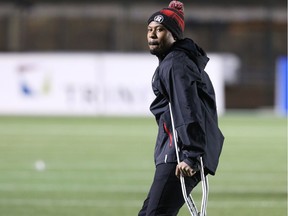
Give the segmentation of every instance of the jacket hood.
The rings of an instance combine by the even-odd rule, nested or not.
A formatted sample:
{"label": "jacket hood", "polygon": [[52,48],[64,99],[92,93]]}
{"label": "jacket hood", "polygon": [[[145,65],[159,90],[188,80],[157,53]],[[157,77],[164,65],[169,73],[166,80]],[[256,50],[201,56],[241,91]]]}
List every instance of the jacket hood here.
{"label": "jacket hood", "polygon": [[172,50],[178,51],[182,51],[186,53],[196,64],[200,69],[204,69],[209,59],[206,54],[204,50],[200,47],[192,40],[188,38],[187,38],[180,40],[176,41],[173,45]]}

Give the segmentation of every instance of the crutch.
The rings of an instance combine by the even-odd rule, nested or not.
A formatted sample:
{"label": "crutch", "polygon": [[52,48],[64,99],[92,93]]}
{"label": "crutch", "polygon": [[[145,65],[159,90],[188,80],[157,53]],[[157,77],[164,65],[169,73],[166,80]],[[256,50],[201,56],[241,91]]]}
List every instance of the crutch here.
{"label": "crutch", "polygon": [[[207,216],[206,212],[208,199],[209,189],[208,177],[206,175],[205,177],[204,168],[202,157],[200,157],[200,173],[201,177],[202,193],[201,210],[202,211],[198,212],[197,206],[196,206],[191,194],[187,195],[184,177],[180,175],[180,180],[183,197],[187,206],[191,216]],[[178,140],[177,133],[174,124],[174,120],[171,105],[171,103],[169,103],[170,114],[171,118],[172,127],[174,142],[177,160],[178,165],[180,163],[179,152],[180,150],[177,144]]]}

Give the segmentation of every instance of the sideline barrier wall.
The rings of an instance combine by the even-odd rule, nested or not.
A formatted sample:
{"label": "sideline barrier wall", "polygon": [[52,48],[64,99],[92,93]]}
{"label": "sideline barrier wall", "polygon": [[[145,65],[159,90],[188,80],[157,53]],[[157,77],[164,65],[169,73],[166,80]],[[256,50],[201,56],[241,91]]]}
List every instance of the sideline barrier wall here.
{"label": "sideline barrier wall", "polygon": [[[135,53],[22,53],[0,54],[0,115],[85,115],[146,116],[150,115],[149,107],[154,98],[151,86],[151,82],[153,74],[158,64],[157,58],[149,54]],[[206,69],[214,85],[217,97],[217,104],[219,115],[224,114],[225,108],[224,83],[225,63],[230,57],[226,55],[211,54],[209,63]]]}

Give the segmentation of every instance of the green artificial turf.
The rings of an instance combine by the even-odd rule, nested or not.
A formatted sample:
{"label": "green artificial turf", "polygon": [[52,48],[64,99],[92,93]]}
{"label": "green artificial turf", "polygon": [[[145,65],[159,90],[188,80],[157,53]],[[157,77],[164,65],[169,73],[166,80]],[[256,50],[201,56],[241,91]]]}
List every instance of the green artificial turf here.
{"label": "green artificial turf", "polygon": [[[116,216],[136,216],[148,191],[154,174],[153,153],[157,127],[153,118],[71,117],[9,117],[1,116],[0,121],[0,216]],[[286,216],[287,207],[287,119],[273,116],[244,114],[240,115],[231,114],[220,117],[220,126],[226,138],[218,170],[215,177],[209,177],[210,189],[208,211],[208,216]],[[201,185],[194,190],[194,198],[199,206],[201,200]],[[45,162],[45,170],[37,170],[35,166],[37,161]],[[189,216],[188,210],[184,206],[178,216]]]}

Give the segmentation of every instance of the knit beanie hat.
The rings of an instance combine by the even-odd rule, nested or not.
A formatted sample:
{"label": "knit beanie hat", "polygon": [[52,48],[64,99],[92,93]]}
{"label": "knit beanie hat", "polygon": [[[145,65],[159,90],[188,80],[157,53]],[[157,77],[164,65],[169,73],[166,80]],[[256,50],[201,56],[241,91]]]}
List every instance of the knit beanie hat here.
{"label": "knit beanie hat", "polygon": [[184,5],[180,1],[174,0],[172,1],[171,1],[168,7],[154,13],[148,20],[148,24],[153,21],[160,23],[166,27],[172,34],[176,39],[182,39],[185,25],[184,20]]}

